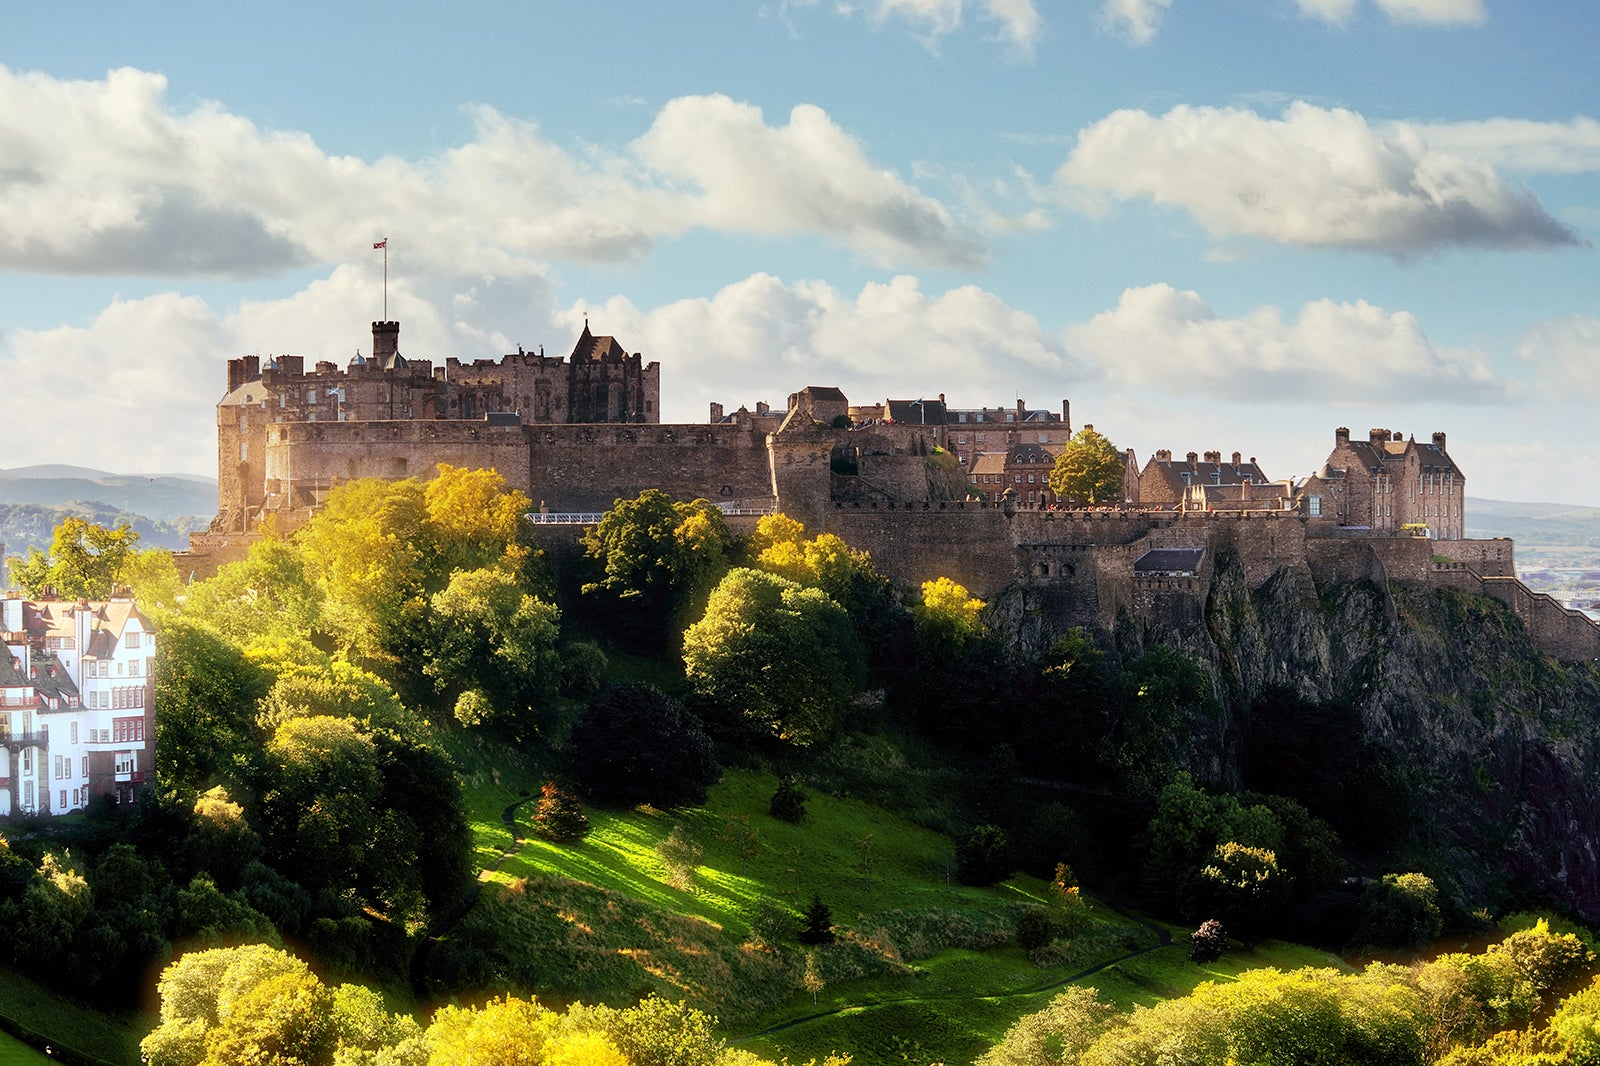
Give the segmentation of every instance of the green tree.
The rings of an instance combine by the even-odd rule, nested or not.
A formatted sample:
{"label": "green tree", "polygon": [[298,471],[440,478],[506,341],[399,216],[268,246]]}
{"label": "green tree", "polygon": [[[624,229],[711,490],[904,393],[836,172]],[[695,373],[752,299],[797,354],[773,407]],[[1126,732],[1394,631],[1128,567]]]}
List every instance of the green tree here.
{"label": "green tree", "polygon": [[611,687],[593,701],[573,728],[570,741],[572,764],[580,786],[589,797],[601,803],[628,806],[645,803],[664,808],[702,802],[720,772],[710,739],[698,719],[677,700],[646,683],[625,683]]}
{"label": "green tree", "polygon": [[237,647],[208,628],[176,617],[163,627],[161,653],[156,660],[154,680],[156,740],[155,747],[156,773],[163,786],[203,790],[220,779],[231,783],[239,779],[256,757],[253,722],[257,702],[268,690],[271,680],[265,671],[245,657]]}
{"label": "green tree", "polygon": [[1279,867],[1275,853],[1269,849],[1249,847],[1229,840],[1216,847],[1209,863],[1200,870],[1195,898],[1189,904],[1190,915],[1220,918],[1228,929],[1247,941],[1272,930],[1280,918],[1288,898],[1289,878]]}
{"label": "green tree", "polygon": [[1100,1000],[1094,988],[1074,987],[1057,994],[1045,1009],[1023,1017],[1009,1028],[1001,1042],[978,1059],[975,1066],[1063,1066],[1075,1064],[1096,1038],[1114,1024],[1115,1008]]}
{"label": "green tree", "polygon": [[1443,921],[1438,902],[1438,891],[1432,879],[1421,873],[1413,872],[1401,874],[1384,874],[1380,881],[1369,882],[1362,895],[1360,936],[1363,943],[1379,947],[1420,948],[1432,941],[1442,931]]}
{"label": "green tree", "polygon": [[831,735],[845,706],[860,688],[862,663],[861,648],[844,609],[817,588],[804,588],[789,580],[756,570],[739,569],[729,572],[712,593],[703,618],[684,633],[683,652],[687,677],[696,694],[713,706],[763,733],[798,748],[806,748]]}
{"label": "green tree", "polygon": [[293,545],[279,537],[267,536],[251,545],[244,559],[223,565],[213,577],[190,586],[184,608],[185,616],[205,623],[234,642],[245,645],[275,637],[307,636],[320,630],[323,593],[308,574],[305,556]]}
{"label": "green tree", "polygon": [[106,600],[111,594],[113,585],[120,581],[122,568],[137,549],[139,535],[125,522],[111,529],[74,516],[67,516],[55,527],[48,553],[32,548],[25,559],[11,559],[11,577],[32,597],[43,597],[49,589],[60,599]]}
{"label": "green tree", "polygon": [[962,883],[970,885],[989,885],[1009,877],[1015,868],[1009,841],[1002,828],[989,824],[975,826],[961,837],[956,847],[957,877]]}
{"label": "green tree", "polygon": [[635,639],[649,638],[658,644],[683,628],[672,621],[694,611],[692,606],[725,572],[732,538],[718,509],[705,500],[678,503],[659,490],[648,489],[632,500],[618,499],[597,525],[586,531],[582,540],[586,556],[599,565],[600,580],[583,585],[583,592],[604,604],[620,627]]}
{"label": "green tree", "polygon": [[682,823],[676,823],[667,836],[656,845],[655,850],[665,869],[667,883],[683,891],[692,891],[696,872],[704,858],[704,849],[699,843],[691,838]]}
{"label": "green tree", "polygon": [[491,723],[522,739],[534,729],[537,711],[552,704],[560,685],[561,667],[557,650],[559,610],[525,591],[512,574],[501,568],[458,570],[450,576],[447,586],[429,600],[432,638],[428,643],[424,672],[434,679],[437,689],[453,701],[464,691],[475,690],[487,698],[492,708]]}
{"label": "green tree", "polygon": [[813,946],[834,943],[835,937],[831,909],[815,894],[813,900],[803,915],[797,938],[800,943]]}
{"label": "green tree", "polygon": [[266,746],[272,784],[262,799],[264,834],[275,865],[309,887],[349,887],[358,882],[381,815],[375,807],[380,791],[376,745],[350,721],[323,715],[287,720],[279,726]]}
{"label": "green tree", "polygon": [[1109,440],[1091,427],[1086,427],[1076,434],[1062,448],[1048,477],[1051,490],[1059,499],[1090,507],[1123,502],[1124,459]]}

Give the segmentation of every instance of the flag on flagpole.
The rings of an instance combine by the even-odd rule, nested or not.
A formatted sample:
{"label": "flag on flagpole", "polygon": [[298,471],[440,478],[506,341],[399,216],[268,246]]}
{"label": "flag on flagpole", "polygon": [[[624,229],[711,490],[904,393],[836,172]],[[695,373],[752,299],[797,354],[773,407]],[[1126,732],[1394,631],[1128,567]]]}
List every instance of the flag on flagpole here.
{"label": "flag on flagpole", "polygon": [[387,242],[387,237],[383,240],[372,245],[374,250],[386,248]]}

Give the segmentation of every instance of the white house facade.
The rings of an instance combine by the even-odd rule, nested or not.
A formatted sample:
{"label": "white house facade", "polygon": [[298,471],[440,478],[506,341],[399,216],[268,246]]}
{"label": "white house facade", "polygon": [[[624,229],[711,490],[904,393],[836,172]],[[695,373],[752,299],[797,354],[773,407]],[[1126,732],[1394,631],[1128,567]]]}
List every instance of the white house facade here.
{"label": "white house facade", "polygon": [[131,598],[115,597],[107,601],[27,600],[13,592],[0,601],[0,637],[5,649],[0,666],[0,816],[22,813],[61,814],[84,808],[95,796],[110,795],[119,803],[133,803],[140,787],[153,778],[154,723],[151,679],[156,653],[155,637]]}

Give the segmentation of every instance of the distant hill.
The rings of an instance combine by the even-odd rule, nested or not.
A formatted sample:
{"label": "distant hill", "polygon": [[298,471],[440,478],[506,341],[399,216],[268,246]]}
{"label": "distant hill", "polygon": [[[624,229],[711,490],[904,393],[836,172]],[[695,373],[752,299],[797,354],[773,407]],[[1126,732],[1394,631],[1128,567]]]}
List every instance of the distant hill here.
{"label": "distant hill", "polygon": [[1564,504],[1508,502],[1468,497],[1466,501],[1466,533],[1468,537],[1512,537],[1520,547],[1600,547],[1600,507],[1587,507]]}
{"label": "distant hill", "polygon": [[54,528],[68,514],[111,527],[125,521],[139,533],[143,547],[187,548],[187,533],[204,528],[217,511],[217,489],[215,479],[181,474],[125,475],[59,464],[0,469],[0,540],[8,555],[21,556],[31,547],[47,548]]}
{"label": "distant hill", "polygon": [[0,470],[0,503],[58,507],[80,501],[89,501],[143,516],[157,522],[174,520],[185,517],[203,517],[208,520],[216,513],[218,500],[215,480],[191,475],[126,475],[63,465],[43,465]]}

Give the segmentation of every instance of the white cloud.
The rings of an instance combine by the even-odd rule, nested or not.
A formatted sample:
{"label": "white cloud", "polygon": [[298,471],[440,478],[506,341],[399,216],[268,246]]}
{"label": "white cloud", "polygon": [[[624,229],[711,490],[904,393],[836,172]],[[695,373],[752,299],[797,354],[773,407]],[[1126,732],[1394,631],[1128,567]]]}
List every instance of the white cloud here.
{"label": "white cloud", "polygon": [[1355,112],[1295,102],[1276,120],[1243,109],[1179,106],[1159,117],[1140,110],[1120,110],[1079,132],[1078,143],[1056,176],[1067,199],[1081,189],[1096,190],[1120,199],[1142,198],[1185,209],[1214,236],[1255,236],[1286,244],[1340,247],[1407,255],[1454,245],[1515,249],[1575,244],[1578,238],[1549,215],[1530,193],[1509,187],[1486,163],[1430,147],[1423,130],[1400,122],[1375,129]]}
{"label": "white cloud", "polygon": [[1431,147],[1467,156],[1503,169],[1529,173],[1568,174],[1600,171],[1600,121],[1588,116],[1579,116],[1567,122],[1546,122],[1495,117],[1483,121],[1417,125],[1416,129]]}
{"label": "white cloud", "polygon": [[1394,22],[1437,25],[1482,25],[1487,19],[1487,11],[1482,0],[1374,0],[1377,4]]}
{"label": "white cloud", "polygon": [[969,266],[982,261],[981,249],[956,226],[945,207],[872,163],[856,140],[842,131],[821,108],[802,104],[791,111],[787,127],[769,127],[759,108],[720,96],[678,98],[664,107],[650,130],[633,145],[638,157],[656,173],[699,191],[685,200],[689,223],[714,228],[774,235],[813,232],[828,235],[881,263],[919,256]]}
{"label": "white cloud", "polygon": [[[836,2],[829,5],[835,14],[850,17],[861,14],[880,27],[892,21],[902,22],[914,27],[918,37],[927,48],[936,51],[942,38],[959,30],[969,9],[980,7],[976,0],[920,0],[863,0],[859,3]],[[995,24],[995,37],[1023,57],[1031,58],[1034,48],[1044,31],[1044,23],[1037,6],[1037,0],[981,0],[982,13],[986,20]],[[780,10],[816,6],[817,0],[785,0]]]}
{"label": "white cloud", "polygon": [[1277,308],[1262,307],[1236,318],[1222,318],[1197,293],[1157,284],[1125,290],[1117,307],[1065,331],[1070,350],[1101,364],[1108,378],[1143,389],[1153,389],[1173,395],[1261,402],[1369,402],[1376,393],[1388,400],[1488,401],[1504,396],[1506,389],[1480,353],[1441,350],[1430,343],[1416,317],[1406,312],[1388,312],[1362,301],[1351,304],[1322,299],[1306,304],[1291,322]]}
{"label": "white cloud", "polygon": [[1572,315],[1541,323],[1530,330],[1520,343],[1516,354],[1533,367],[1540,393],[1551,399],[1575,400],[1590,404],[1600,400],[1600,319],[1576,315]]}
{"label": "white cloud", "polygon": [[[570,151],[543,137],[537,125],[482,106],[475,111],[472,141],[422,161],[328,156],[304,133],[265,131],[213,104],[180,115],[168,105],[164,76],[128,69],[113,71],[102,81],[68,81],[0,69],[0,266],[73,273],[250,274],[310,263],[347,261],[380,235],[395,237],[395,248],[460,273],[531,274],[542,257],[611,260],[641,257],[654,239],[706,225],[737,233],[817,235],[874,260],[973,264],[982,257],[975,239],[936,201],[870,160],[862,146],[815,107],[796,108],[787,127],[766,127],[759,110],[719,97],[687,97],[669,102],[633,149]],[[781,171],[763,151],[781,156]]]}
{"label": "white cloud", "polygon": [[1302,15],[1319,19],[1330,24],[1340,25],[1346,23],[1356,11],[1356,0],[1293,0]]}
{"label": "white cloud", "polygon": [[1132,44],[1141,45],[1149,43],[1159,30],[1162,19],[1171,6],[1173,0],[1105,0],[1101,18],[1112,30],[1122,33]]}
{"label": "white cloud", "polygon": [[916,278],[900,276],[887,283],[866,285],[853,299],[818,281],[787,283],[767,274],[757,274],[724,288],[709,298],[686,300],[642,310],[620,295],[595,306],[582,302],[560,316],[570,330],[578,329],[587,310],[593,328],[627,338],[626,345],[662,362],[664,419],[704,420],[707,402],[718,401],[732,409],[764,400],[781,407],[789,393],[808,385],[835,385],[855,402],[946,393],[952,404],[987,405],[1010,402],[1020,393],[1036,406],[1052,406],[1093,373],[1031,316],[1008,307],[998,296],[971,285],[934,295],[923,293]]}

